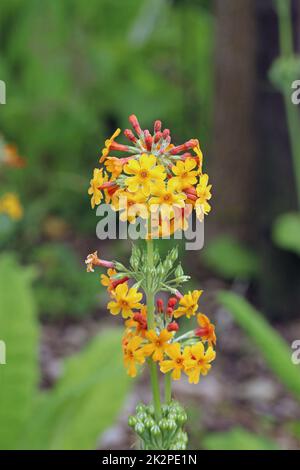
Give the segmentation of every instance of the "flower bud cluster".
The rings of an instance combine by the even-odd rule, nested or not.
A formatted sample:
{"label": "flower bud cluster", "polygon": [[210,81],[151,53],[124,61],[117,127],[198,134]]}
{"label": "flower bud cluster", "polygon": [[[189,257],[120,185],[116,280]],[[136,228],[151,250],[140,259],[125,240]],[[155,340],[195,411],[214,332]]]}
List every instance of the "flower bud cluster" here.
{"label": "flower bud cluster", "polygon": [[162,415],[159,421],[156,421],[153,405],[146,405],[142,403],[138,404],[136,408],[136,413],[134,416],[130,416],[128,422],[140,439],[142,444],[142,449],[149,450],[153,449],[170,450],[185,450],[188,440],[187,435],[183,430],[183,426],[187,420],[187,416],[182,406],[178,402],[173,401],[169,404],[164,404],[162,407]]}

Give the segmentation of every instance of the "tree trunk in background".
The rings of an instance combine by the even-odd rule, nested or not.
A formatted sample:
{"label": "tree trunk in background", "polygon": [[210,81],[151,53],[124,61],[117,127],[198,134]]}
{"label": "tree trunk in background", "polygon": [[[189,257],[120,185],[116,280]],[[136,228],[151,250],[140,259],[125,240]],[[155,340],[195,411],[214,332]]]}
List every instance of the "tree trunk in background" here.
{"label": "tree trunk in background", "polygon": [[[278,57],[279,51],[278,22],[273,0],[267,0],[263,2],[257,1],[257,38],[259,45],[257,59],[258,86],[256,104],[256,120],[258,148],[257,159],[259,163],[258,170],[258,183],[256,189],[260,203],[257,212],[257,239],[256,246],[259,251],[261,263],[261,276],[258,292],[258,303],[264,311],[273,318],[284,320],[293,316],[298,316],[300,304],[300,265],[299,258],[293,254],[276,247],[272,241],[272,226],[279,215],[297,209],[295,183],[285,109],[282,94],[271,85],[268,74],[273,61]],[[294,27],[299,29],[299,20],[296,15],[296,10],[299,15],[299,0],[294,0],[293,5]]]}
{"label": "tree trunk in background", "polygon": [[215,232],[217,226],[218,232],[229,233],[243,239],[251,239],[252,228],[255,203],[255,142],[254,129],[255,79],[255,39],[256,35],[255,26],[255,2],[251,0],[216,0],[216,39],[215,74],[216,78],[215,89],[213,146],[212,151],[213,158],[209,168],[213,185],[213,211],[209,231]]}

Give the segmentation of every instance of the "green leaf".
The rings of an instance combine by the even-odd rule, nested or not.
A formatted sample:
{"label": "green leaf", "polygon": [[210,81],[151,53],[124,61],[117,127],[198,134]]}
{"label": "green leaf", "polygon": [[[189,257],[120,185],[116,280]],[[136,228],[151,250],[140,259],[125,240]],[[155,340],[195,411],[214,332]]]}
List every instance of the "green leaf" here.
{"label": "green leaf", "polygon": [[273,228],[272,236],[275,244],[284,249],[295,253],[300,255],[300,214],[296,212],[294,213],[290,213],[279,216],[275,222]]}
{"label": "green leaf", "polygon": [[102,432],[112,425],[118,414],[128,392],[130,379],[126,375],[122,362],[121,343],[121,335],[119,330],[106,330],[95,338],[84,351],[67,360],[65,364],[65,372],[53,390],[41,396],[34,414],[34,418],[28,430],[29,438],[24,444],[24,448],[45,449],[65,449],[69,450],[82,449],[94,449]]}
{"label": "green leaf", "polygon": [[36,320],[36,312],[31,287],[31,277],[28,270],[20,267],[12,256],[7,255],[0,257],[0,339],[6,343],[6,364],[0,366],[0,449],[18,449],[18,443],[23,433],[24,426],[31,415],[37,388],[38,376],[38,328]]}
{"label": "green leaf", "polygon": [[269,77],[274,86],[284,94],[290,93],[291,85],[296,78],[300,76],[300,56],[294,55],[290,57],[280,57],[276,59],[273,63],[269,72]]}
{"label": "green leaf", "polygon": [[215,433],[210,434],[204,438],[202,443],[204,448],[211,450],[279,450],[276,443],[264,437],[251,433],[246,430],[242,428],[237,427],[227,432],[223,432]]}
{"label": "green leaf", "polygon": [[256,346],[265,360],[267,364],[280,381],[290,390],[299,401],[300,399],[300,373],[299,368],[294,365],[291,360],[292,350],[283,339],[268,323],[260,313],[243,298],[233,293],[221,291],[218,295],[218,299],[224,308],[230,312],[236,321],[245,331]]}
{"label": "green leaf", "polygon": [[241,244],[233,238],[229,236],[220,236],[208,245],[203,253],[203,259],[205,264],[211,269],[226,279],[230,279],[234,278],[245,279],[256,277],[259,269],[259,262],[256,253]]}

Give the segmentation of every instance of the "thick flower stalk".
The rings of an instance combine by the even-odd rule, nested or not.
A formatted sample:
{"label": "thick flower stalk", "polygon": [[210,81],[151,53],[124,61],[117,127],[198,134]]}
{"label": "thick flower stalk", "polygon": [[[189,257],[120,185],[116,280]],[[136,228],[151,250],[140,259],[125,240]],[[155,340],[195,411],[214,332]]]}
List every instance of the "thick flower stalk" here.
{"label": "thick flower stalk", "polygon": [[[172,144],[169,129],[163,130],[160,120],[155,122],[153,135],[147,130],[142,130],[136,117],[129,117],[135,133],[127,128],[123,134],[130,140],[130,145],[117,143],[116,139],[120,133],[119,129],[106,141],[100,157],[100,167],[94,169],[89,190],[92,208],[104,201],[112,206],[114,210],[119,212],[121,220],[134,224],[138,217],[147,222],[146,246],[143,250],[134,245],[128,267],[117,261],[104,260],[95,252],[88,255],[86,261],[87,271],[92,272],[100,268],[106,268],[108,272],[101,274],[101,282],[107,289],[110,299],[106,307],[112,315],[121,315],[124,320],[124,333],[122,343],[124,365],[130,377],[135,377],[147,365],[149,369],[153,399],[150,405],[138,404],[135,416],[129,417],[129,423],[140,439],[142,449],[186,449],[187,436],[182,428],[186,420],[186,414],[180,405],[172,400],[172,380],[179,380],[185,375],[191,384],[197,384],[202,376],[207,374],[215,357],[216,334],[215,328],[206,315],[200,312],[198,307],[203,291],[197,289],[183,294],[181,286],[191,278],[184,273],[178,258],[178,250],[174,247],[163,260],[158,250],[159,240],[154,247],[154,239],[165,235],[167,228],[170,233],[188,228],[188,216],[194,211],[201,221],[210,211],[211,186],[208,182],[208,175],[202,172],[203,157],[198,140],[192,139],[178,146]],[[192,321],[193,327],[185,333],[179,332],[182,317]],[[165,378],[165,395],[162,403],[159,385],[160,372]],[[112,155],[124,152],[127,157]]]}

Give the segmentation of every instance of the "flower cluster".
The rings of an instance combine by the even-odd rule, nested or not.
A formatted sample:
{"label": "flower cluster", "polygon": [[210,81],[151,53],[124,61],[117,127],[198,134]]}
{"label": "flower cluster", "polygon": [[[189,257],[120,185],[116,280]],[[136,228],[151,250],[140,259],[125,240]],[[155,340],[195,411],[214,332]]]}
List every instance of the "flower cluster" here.
{"label": "flower cluster", "polygon": [[[162,124],[160,120],[155,121],[152,135],[149,130],[142,130],[136,116],[132,115],[128,118],[134,130],[126,129],[123,133],[129,141],[129,145],[117,143],[116,139],[122,130],[117,129],[111,138],[107,139],[100,158],[100,167],[94,169],[88,192],[91,197],[91,203],[92,209],[103,201],[111,204],[112,208],[120,213],[120,220],[135,223],[137,216],[143,219],[156,218],[156,225],[151,225],[151,235],[155,231],[155,236],[163,236],[167,230],[172,233],[179,229],[183,230],[188,227],[188,217],[194,208],[199,220],[203,220],[204,216],[210,212],[211,186],[208,182],[208,175],[202,172],[203,156],[197,139],[191,139],[183,144],[175,146],[171,142],[171,137],[169,129],[162,129]],[[126,156],[116,156],[124,152]]]}
{"label": "flower cluster", "polygon": [[[112,315],[121,315],[125,321],[125,331],[122,344],[123,348],[124,364],[129,375],[134,378],[137,374],[138,366],[143,364],[149,358],[158,363],[161,371],[165,374],[169,372],[174,380],[180,379],[183,372],[187,375],[190,383],[198,383],[201,375],[206,375],[211,367],[211,363],[215,358],[214,347],[216,343],[215,327],[205,314],[198,312],[198,302],[202,294],[201,290],[195,290],[182,296],[177,287],[190,278],[184,274],[180,264],[174,269],[174,264],[177,258],[178,254],[176,249],[171,250],[163,262],[156,251],[154,255],[155,263],[154,269],[155,275],[152,286],[154,292],[164,291],[170,293],[166,305],[161,297],[157,297],[153,326],[149,328],[147,316],[147,307],[143,303],[143,294],[139,289],[148,290],[145,262],[146,254],[135,247],[130,261],[131,267],[127,268],[118,262],[102,260],[98,257],[97,252],[88,255],[86,262],[88,272],[93,272],[96,266],[108,268],[107,274],[101,274],[101,283],[106,287],[111,299],[106,306]],[[197,326],[183,335],[179,334],[179,325],[176,320],[182,317],[190,318],[195,317],[197,321]],[[129,279],[136,281],[133,286],[129,287]]]}
{"label": "flower cluster", "polygon": [[[172,401],[171,380],[179,380],[184,373],[190,382],[196,385],[201,377],[207,374],[216,355],[214,348],[216,344],[215,328],[207,316],[197,309],[202,290],[195,290],[182,294],[182,285],[191,278],[184,273],[181,264],[177,262],[178,248],[171,249],[163,260],[152,239],[170,235],[177,230],[188,229],[189,217],[194,212],[201,222],[210,211],[211,187],[208,181],[208,175],[202,172],[203,157],[198,140],[192,139],[178,146],[171,143],[170,131],[162,128],[161,121],[155,121],[153,134],[148,130],[142,130],[136,117],[132,114],[129,119],[134,131],[127,129],[123,133],[131,143],[127,145],[115,142],[120,133],[120,128],[106,141],[100,157],[100,167],[94,169],[88,192],[91,197],[92,209],[104,201],[118,212],[121,221],[133,223],[141,219],[145,221],[146,235],[146,250],[133,246],[128,267],[117,261],[108,261],[101,258],[96,251],[88,255],[85,261],[87,272],[94,272],[96,268],[103,267],[108,271],[101,274],[100,281],[107,289],[110,299],[106,307],[112,315],[122,315],[125,329],[122,341],[124,364],[129,376],[135,377],[144,364],[149,365],[153,400],[153,406],[138,405],[136,416],[130,417],[129,424],[140,438],[142,449],[186,449],[187,436],[182,427],[187,417],[180,405]],[[158,369],[165,375],[165,404],[161,406],[158,376]],[[180,318],[196,320],[193,329],[180,334]]]}

